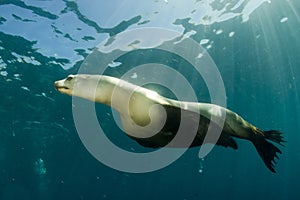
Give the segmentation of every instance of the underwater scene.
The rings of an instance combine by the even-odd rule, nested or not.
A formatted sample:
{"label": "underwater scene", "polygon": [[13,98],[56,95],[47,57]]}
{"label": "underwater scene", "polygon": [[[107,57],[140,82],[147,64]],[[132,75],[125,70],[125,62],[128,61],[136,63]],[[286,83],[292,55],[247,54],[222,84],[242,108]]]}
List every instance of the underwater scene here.
{"label": "underwater scene", "polygon": [[[0,200],[29,200],[76,199],[80,200],[155,199],[189,200],[208,199],[279,199],[300,199],[300,103],[300,0],[109,0],[0,0]],[[122,112],[134,104],[127,118]],[[172,149],[172,142],[179,139],[185,146],[176,143]],[[196,134],[204,130],[206,137]],[[206,104],[190,104],[184,102],[198,102]],[[196,120],[197,128],[191,125]],[[155,133],[164,135],[156,138]],[[128,100],[132,94],[134,101]],[[253,130],[249,134],[243,130]]]}

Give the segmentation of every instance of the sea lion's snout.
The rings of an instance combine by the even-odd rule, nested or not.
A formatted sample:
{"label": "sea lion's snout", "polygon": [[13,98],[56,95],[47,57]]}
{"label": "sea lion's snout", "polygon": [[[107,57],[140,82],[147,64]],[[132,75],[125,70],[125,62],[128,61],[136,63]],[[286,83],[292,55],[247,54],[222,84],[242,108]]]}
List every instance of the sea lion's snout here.
{"label": "sea lion's snout", "polygon": [[57,88],[55,89],[61,92],[63,91],[61,90],[67,90],[71,89],[64,84],[64,80],[58,80],[60,81],[55,81],[54,83],[54,87]]}
{"label": "sea lion's snout", "polygon": [[61,81],[55,81],[54,84],[54,88],[55,86],[56,90],[60,90],[59,89],[64,87],[61,83]]}
{"label": "sea lion's snout", "polygon": [[58,81],[55,81],[54,84],[55,89],[58,90],[59,89],[59,85]]}

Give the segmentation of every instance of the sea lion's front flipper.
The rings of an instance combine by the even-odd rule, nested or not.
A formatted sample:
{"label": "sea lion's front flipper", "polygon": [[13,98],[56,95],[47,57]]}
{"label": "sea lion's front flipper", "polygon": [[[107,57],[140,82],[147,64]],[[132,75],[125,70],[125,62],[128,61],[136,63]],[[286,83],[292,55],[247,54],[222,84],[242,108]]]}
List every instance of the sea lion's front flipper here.
{"label": "sea lion's front flipper", "polygon": [[157,148],[162,147],[162,146],[154,142],[153,142],[150,140],[136,139],[137,142],[144,147],[153,148]]}
{"label": "sea lion's front flipper", "polygon": [[234,149],[238,149],[238,146],[236,142],[231,136],[224,133],[225,134],[221,134],[219,138],[217,143],[215,144],[220,145],[226,147],[230,147]]}

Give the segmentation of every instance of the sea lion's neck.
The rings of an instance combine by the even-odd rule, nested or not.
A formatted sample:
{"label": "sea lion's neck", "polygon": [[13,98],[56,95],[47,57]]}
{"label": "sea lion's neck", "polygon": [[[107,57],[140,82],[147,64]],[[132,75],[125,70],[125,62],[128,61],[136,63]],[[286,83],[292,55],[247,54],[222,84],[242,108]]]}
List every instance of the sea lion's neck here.
{"label": "sea lion's neck", "polygon": [[[112,107],[120,112],[124,112],[125,109],[128,108],[128,104],[130,99],[133,94],[137,94],[146,89],[122,80],[113,77],[103,76],[92,75],[87,79],[78,80],[78,81],[75,85],[73,92],[73,95],[76,96],[107,105]],[[83,84],[86,87],[82,87]]]}

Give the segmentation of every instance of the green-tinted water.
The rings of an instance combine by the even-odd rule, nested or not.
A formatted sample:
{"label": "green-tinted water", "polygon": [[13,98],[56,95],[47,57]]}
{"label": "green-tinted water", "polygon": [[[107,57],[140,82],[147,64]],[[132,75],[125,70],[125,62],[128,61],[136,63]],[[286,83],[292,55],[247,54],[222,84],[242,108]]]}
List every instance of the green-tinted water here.
{"label": "green-tinted water", "polygon": [[[69,1],[65,0],[43,1],[0,0],[0,137],[0,199],[157,199],[298,199],[300,152],[299,102],[300,72],[300,43],[298,38],[300,34],[300,3],[296,0],[267,2],[263,0],[207,0],[187,1],[171,0],[135,1],[131,0],[95,1]],[[193,39],[205,48],[216,64],[224,82],[228,107],[262,129],[277,129],[285,133],[286,144],[276,166],[277,173],[273,174],[266,168],[252,145],[247,141],[238,140],[239,147],[237,151],[217,146],[203,161],[198,158],[199,148],[188,150],[181,158],[171,165],[158,171],[144,174],[131,174],[117,171],[106,166],[97,160],[88,152],[78,136],[73,119],[71,98],[58,93],[53,86],[54,81],[76,73],[83,61],[99,43],[110,37],[113,43],[115,37],[127,30],[145,27],[160,27],[178,31]],[[177,56],[155,50],[134,50],[118,60],[117,66],[109,67],[106,73],[119,77],[128,70],[140,64],[154,62],[168,65],[186,75],[193,86],[200,100],[209,101],[210,97],[203,81],[199,75],[191,71],[191,67]],[[107,136],[114,142],[125,149],[138,151],[141,147],[122,133],[113,121],[109,108],[96,104],[100,122],[108,133],[115,133]],[[172,95],[162,89],[164,95]],[[175,79],[173,85],[180,84]]]}

